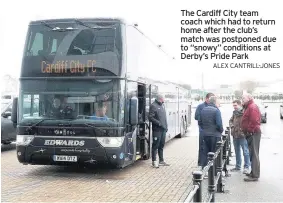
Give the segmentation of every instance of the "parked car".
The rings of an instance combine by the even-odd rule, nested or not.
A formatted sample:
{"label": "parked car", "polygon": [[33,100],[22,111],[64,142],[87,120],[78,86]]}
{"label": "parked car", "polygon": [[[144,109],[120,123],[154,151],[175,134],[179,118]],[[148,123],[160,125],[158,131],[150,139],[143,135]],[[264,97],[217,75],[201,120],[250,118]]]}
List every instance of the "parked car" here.
{"label": "parked car", "polygon": [[283,102],[280,106],[280,118],[283,119]]}
{"label": "parked car", "polygon": [[10,144],[11,142],[16,140],[16,125],[11,121],[12,105],[12,101],[8,101],[10,102],[1,102],[1,143],[4,144]]}
{"label": "parked car", "polygon": [[266,109],[268,106],[263,103],[260,103],[258,102],[256,103],[259,108],[261,115],[261,123],[266,123],[267,121],[267,114]]}

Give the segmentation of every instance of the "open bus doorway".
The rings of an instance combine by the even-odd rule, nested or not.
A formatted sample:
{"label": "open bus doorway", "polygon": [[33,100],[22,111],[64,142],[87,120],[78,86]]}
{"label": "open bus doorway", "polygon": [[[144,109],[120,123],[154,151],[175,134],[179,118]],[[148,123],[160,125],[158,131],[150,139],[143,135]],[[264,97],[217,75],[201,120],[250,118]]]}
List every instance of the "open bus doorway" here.
{"label": "open bus doorway", "polygon": [[139,83],[138,86],[138,111],[139,119],[138,132],[136,145],[137,149],[137,158],[149,159],[150,157],[150,139],[147,138],[149,134],[149,125],[147,122],[146,116],[147,116],[146,110],[147,102],[146,98],[147,92],[147,88],[145,84]]}

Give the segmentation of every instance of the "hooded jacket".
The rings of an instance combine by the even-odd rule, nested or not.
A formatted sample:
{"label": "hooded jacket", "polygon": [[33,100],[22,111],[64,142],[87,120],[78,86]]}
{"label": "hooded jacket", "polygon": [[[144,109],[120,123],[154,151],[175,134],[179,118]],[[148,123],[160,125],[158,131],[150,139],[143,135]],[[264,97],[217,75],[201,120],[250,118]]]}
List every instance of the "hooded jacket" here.
{"label": "hooded jacket", "polygon": [[229,123],[231,130],[231,134],[233,137],[237,139],[238,138],[243,138],[245,137],[241,127],[241,122],[243,114],[243,109],[239,110],[234,110],[233,113],[232,117],[230,118]]}

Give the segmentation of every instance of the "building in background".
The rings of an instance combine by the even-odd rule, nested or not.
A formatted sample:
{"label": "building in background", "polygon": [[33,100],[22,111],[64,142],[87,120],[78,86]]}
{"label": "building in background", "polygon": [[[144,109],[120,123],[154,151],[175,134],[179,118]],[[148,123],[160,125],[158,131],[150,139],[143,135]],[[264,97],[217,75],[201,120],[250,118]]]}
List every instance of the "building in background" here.
{"label": "building in background", "polygon": [[19,82],[18,78],[11,77],[10,75],[4,75],[1,80],[1,98],[5,97],[6,96],[11,95],[13,96],[18,95]]}

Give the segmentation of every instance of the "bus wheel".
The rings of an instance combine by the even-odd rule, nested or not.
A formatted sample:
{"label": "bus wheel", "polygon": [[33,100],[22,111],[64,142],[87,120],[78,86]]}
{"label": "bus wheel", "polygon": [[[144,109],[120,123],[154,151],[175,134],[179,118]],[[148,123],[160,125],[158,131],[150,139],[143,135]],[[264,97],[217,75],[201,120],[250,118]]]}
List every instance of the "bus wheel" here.
{"label": "bus wheel", "polygon": [[177,135],[176,138],[181,138],[184,134],[184,124],[183,126],[184,120],[182,116],[181,121],[181,125],[180,126],[181,130],[180,128],[180,134]]}
{"label": "bus wheel", "polygon": [[182,118],[181,131],[182,136],[186,134],[186,132],[187,128],[186,123],[183,117]]}
{"label": "bus wheel", "polygon": [[184,119],[184,124],[183,122],[184,128],[184,133],[185,135],[188,131],[188,125],[186,121]]}

